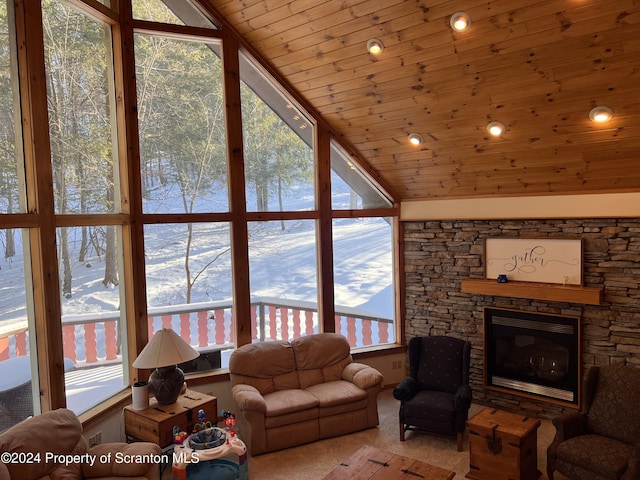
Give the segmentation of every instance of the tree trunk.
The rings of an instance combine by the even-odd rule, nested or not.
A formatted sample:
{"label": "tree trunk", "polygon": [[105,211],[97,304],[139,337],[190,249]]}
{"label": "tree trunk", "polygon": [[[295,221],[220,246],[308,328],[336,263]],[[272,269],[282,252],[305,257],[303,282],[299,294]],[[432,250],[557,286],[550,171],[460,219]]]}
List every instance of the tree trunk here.
{"label": "tree trunk", "polygon": [[[118,245],[116,231],[117,231],[115,226],[106,226],[105,253],[105,275],[103,280],[103,284],[106,288],[110,285],[116,286],[119,285],[117,253]],[[107,200],[111,206],[111,211],[113,211],[114,199],[114,186],[112,182],[109,182],[107,192]],[[111,170],[109,178],[113,178],[113,165],[110,170]]]}
{"label": "tree trunk", "polygon": [[185,273],[187,282],[186,301],[187,304],[191,303],[191,294],[193,285],[191,279],[190,268],[189,264],[190,254],[190,249],[192,242],[193,231],[193,227],[191,223],[187,223],[188,232],[187,239],[187,243],[185,251]]}
{"label": "tree trunk", "polygon": [[65,226],[60,229],[60,250],[63,272],[62,293],[65,298],[70,299],[72,296],[72,272],[69,249],[67,229]]}
{"label": "tree trunk", "polygon": [[81,229],[81,242],[79,251],[78,260],[83,263],[87,254],[88,244],[88,239],[87,228],[88,227],[84,226]]}
{"label": "tree trunk", "polygon": [[[283,205],[282,184],[282,180],[280,176],[278,176],[278,193],[279,207],[280,211],[284,211]],[[284,231],[285,229],[285,221],[281,219],[281,230]]]}
{"label": "tree trunk", "polygon": [[[5,258],[11,258],[16,254],[15,245],[15,239],[13,229],[7,229],[5,232],[5,241],[6,239],[5,248]],[[7,213],[13,213],[13,199],[11,193],[7,195],[8,202],[8,206]]]}
{"label": "tree trunk", "polygon": [[105,275],[102,283],[106,288],[110,285],[117,286],[119,285],[119,281],[117,265],[117,249],[116,226],[106,226],[105,267]]}
{"label": "tree trunk", "polygon": [[5,241],[6,239],[5,248],[5,253],[4,258],[12,258],[15,254],[15,240],[14,236],[13,229],[5,229]]}

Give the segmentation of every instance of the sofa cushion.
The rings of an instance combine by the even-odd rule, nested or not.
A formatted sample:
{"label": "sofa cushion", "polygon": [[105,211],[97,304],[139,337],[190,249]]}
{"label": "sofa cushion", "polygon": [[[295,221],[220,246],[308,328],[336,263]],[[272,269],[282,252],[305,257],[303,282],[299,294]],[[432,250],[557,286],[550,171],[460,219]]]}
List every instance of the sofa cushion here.
{"label": "sofa cushion", "polygon": [[323,407],[319,408],[319,417],[322,418],[339,415],[349,414],[351,412],[362,411],[366,411],[369,404],[368,399],[365,399],[349,403],[345,403],[332,406],[328,407]]}
{"label": "sofa cushion", "polygon": [[627,468],[632,449],[630,445],[613,439],[597,435],[590,434],[588,435],[580,435],[566,440],[559,445],[556,452],[557,458],[590,472],[596,473],[603,478],[619,479]]}
{"label": "sofa cushion", "polygon": [[263,395],[281,390],[298,389],[299,385],[294,354],[290,344],[284,341],[270,341],[244,345],[234,351],[231,356],[229,362],[230,377],[233,385],[240,384],[247,384],[253,386]]}
{"label": "sofa cushion", "polygon": [[271,393],[264,396],[267,408],[266,413],[267,418],[315,408],[320,404],[318,398],[310,393],[303,390],[296,389],[294,390],[283,390]]}
{"label": "sofa cushion", "polygon": [[305,391],[317,398],[321,408],[330,407],[355,402],[366,399],[367,395],[366,391],[359,388],[352,383],[345,381],[340,380],[322,383],[310,386]]}
{"label": "sofa cushion", "polygon": [[410,399],[404,402],[404,414],[406,423],[413,425],[420,425],[421,420],[430,420],[450,424],[454,421],[456,414],[454,403],[454,395],[446,392],[440,392],[434,391],[422,390]]}

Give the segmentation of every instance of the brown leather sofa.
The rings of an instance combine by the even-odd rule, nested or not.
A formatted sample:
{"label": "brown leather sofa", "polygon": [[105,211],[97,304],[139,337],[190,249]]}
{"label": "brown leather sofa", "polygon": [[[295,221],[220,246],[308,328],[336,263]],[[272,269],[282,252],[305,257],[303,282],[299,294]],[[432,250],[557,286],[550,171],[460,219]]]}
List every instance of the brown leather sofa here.
{"label": "brown leather sofa", "polygon": [[231,355],[229,364],[233,397],[239,411],[238,420],[239,434],[247,445],[251,454],[255,455],[357,431],[378,425],[377,396],[382,386],[383,376],[375,369],[363,364],[353,362],[348,341],[341,335],[332,332],[301,337],[290,342],[276,341],[250,344],[240,347]]}
{"label": "brown leather sofa", "polygon": [[24,420],[0,435],[0,451],[2,455],[0,463],[0,480],[83,480],[87,479],[114,480],[157,480],[159,476],[159,462],[162,452],[158,445],[144,442],[134,443],[106,443],[89,448],[86,440],[82,435],[82,425],[76,415],[68,409],[58,409]]}

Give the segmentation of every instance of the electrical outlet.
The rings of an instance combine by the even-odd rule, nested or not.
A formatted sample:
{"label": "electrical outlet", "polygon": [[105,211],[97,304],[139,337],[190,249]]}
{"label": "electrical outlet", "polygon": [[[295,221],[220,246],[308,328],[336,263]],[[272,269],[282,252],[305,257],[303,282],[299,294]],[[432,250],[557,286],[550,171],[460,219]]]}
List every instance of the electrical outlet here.
{"label": "electrical outlet", "polygon": [[89,438],[89,443],[90,447],[96,446],[102,442],[101,435],[101,431],[98,432]]}

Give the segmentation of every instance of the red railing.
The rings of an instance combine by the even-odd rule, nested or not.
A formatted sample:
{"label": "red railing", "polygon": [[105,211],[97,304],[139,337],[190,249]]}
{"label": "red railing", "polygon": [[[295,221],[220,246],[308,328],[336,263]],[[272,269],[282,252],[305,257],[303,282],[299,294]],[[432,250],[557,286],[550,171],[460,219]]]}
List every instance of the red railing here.
{"label": "red railing", "polygon": [[[186,341],[195,348],[202,350],[213,349],[224,350],[234,348],[233,311],[232,305],[227,302],[208,302],[149,309],[148,329],[150,338],[159,328],[172,328]],[[120,360],[120,339],[118,333],[119,315],[110,314],[87,314],[64,317],[62,323],[64,357],[79,365],[101,364]],[[284,301],[279,299],[259,298],[251,304],[251,324],[252,340],[257,341],[290,339],[319,332],[317,308],[315,303],[298,301]],[[344,307],[336,310],[335,323],[336,332],[344,334],[353,348],[393,342],[392,320],[373,317],[355,309]],[[28,354],[28,333],[26,321],[8,329],[0,330],[0,361]]]}

